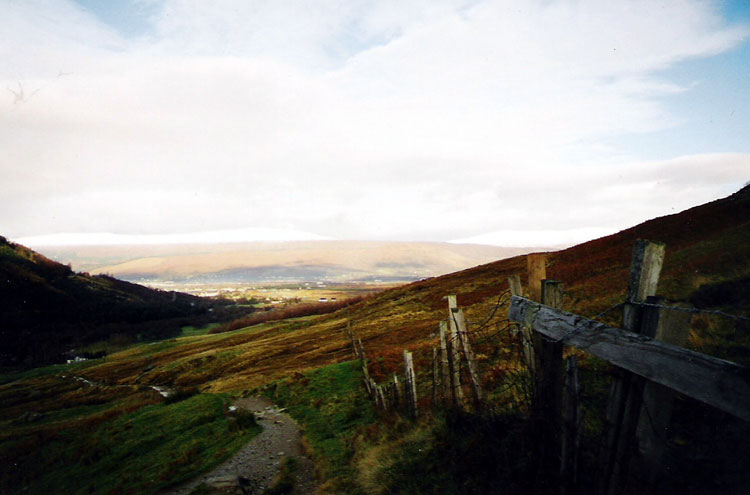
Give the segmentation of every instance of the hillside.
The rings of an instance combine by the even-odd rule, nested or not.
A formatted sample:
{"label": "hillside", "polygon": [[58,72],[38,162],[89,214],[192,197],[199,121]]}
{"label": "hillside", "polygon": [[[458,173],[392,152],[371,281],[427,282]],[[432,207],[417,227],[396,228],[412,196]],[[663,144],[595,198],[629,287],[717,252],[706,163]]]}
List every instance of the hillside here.
{"label": "hillside", "polygon": [[357,282],[378,280],[406,282],[453,272],[499,259],[531,252],[533,248],[508,248],[463,244],[402,242],[325,241],[277,242],[129,246],[40,246],[40,250],[55,259],[70,261],[76,269],[99,273],[106,273],[128,281],[143,283],[166,281],[178,283],[257,283],[283,281],[304,281],[323,280],[341,282]]}
{"label": "hillside", "polygon": [[179,293],[158,291],[105,276],[91,276],[85,273],[75,273],[70,267],[53,261],[34,251],[0,237],[0,298],[2,305],[0,312],[0,334],[3,344],[0,354],[0,365],[11,365],[53,362],[60,359],[60,353],[72,345],[107,339],[116,334],[123,338],[133,338],[138,334],[145,338],[163,338],[174,333],[174,329],[167,325],[144,325],[145,322],[162,321],[173,318],[197,315],[207,310],[207,303],[199,298]]}
{"label": "hillside", "polygon": [[[215,391],[251,388],[294,371],[315,368],[348,359],[351,355],[350,342],[344,331],[349,320],[371,355],[398,353],[404,348],[431,348],[438,322],[445,317],[445,295],[457,293],[459,306],[463,307],[470,322],[481,322],[494,306],[499,294],[507,290],[507,276],[519,272],[525,285],[526,256],[517,256],[437,278],[433,278],[385,291],[345,310],[294,324],[291,332],[283,323],[181,342],[179,346],[152,358],[157,365],[145,379],[154,383],[171,383],[176,380],[193,381]],[[567,308],[580,314],[592,316],[623,300],[627,283],[627,274],[633,242],[640,237],[667,243],[667,253],[659,289],[660,294],[672,300],[692,301],[696,306],[708,308],[727,307],[745,311],[750,305],[750,186],[732,196],[676,214],[655,219],[613,235],[549,254],[547,277],[565,282]],[[131,380],[139,373],[139,363],[123,369],[117,357],[87,372],[94,376]],[[206,364],[206,356],[232,348],[232,356]],[[740,347],[720,352],[737,353],[726,357],[747,361],[748,352]],[[180,363],[169,371],[157,363]],[[191,370],[200,371],[200,378],[187,378]],[[120,358],[128,360],[127,352]]]}

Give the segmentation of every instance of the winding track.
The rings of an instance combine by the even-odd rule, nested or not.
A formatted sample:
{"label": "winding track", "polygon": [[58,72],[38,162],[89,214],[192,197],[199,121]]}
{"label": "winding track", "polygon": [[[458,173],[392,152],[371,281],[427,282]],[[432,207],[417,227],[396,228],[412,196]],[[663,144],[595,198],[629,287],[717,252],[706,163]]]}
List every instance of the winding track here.
{"label": "winding track", "polygon": [[[268,399],[257,397],[237,399],[236,406],[255,413],[259,423],[263,427],[263,431],[232,457],[211,471],[185,483],[164,491],[159,495],[188,495],[199,485],[203,483],[217,488],[223,493],[243,493],[247,495],[259,494],[268,488],[278,473],[283,459],[287,457],[297,458],[297,468],[294,474],[295,481],[294,490],[295,495],[314,495],[316,490],[315,473],[313,463],[303,452],[301,444],[301,432],[296,422],[288,415],[279,411]],[[242,488],[238,482],[239,477],[243,477]]]}

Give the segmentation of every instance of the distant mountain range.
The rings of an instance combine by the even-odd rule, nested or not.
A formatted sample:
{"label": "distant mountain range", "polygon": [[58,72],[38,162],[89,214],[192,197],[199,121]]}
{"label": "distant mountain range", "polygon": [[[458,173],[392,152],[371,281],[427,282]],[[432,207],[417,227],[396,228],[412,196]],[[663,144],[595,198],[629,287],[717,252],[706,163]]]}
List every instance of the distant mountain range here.
{"label": "distant mountain range", "polygon": [[511,248],[466,244],[436,243],[338,241],[314,241],[190,244],[80,246],[43,246],[38,249],[53,259],[72,264],[74,269],[96,273],[105,273],[128,281],[148,284],[168,281],[178,283],[263,283],[283,281],[300,281],[323,280],[339,282],[363,282],[368,281],[407,282],[449,273],[505,258],[542,249],[530,247]]}

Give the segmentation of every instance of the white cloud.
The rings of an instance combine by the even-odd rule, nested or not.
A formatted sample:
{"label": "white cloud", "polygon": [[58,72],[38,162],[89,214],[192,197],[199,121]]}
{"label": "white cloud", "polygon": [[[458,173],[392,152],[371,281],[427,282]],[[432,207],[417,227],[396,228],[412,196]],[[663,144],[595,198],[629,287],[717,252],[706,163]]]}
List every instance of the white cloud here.
{"label": "white cloud", "polygon": [[63,0],[3,4],[0,55],[9,62],[0,69],[0,86],[40,91],[21,103],[7,90],[0,97],[0,192],[10,205],[0,213],[0,234],[19,236],[61,231],[180,232],[282,225],[335,237],[451,239],[495,231],[562,230],[584,232],[623,228],[653,216],[713,199],[748,180],[748,155],[719,153],[642,163],[627,149],[614,149],[599,139],[666,129],[678,123],[661,98],[690,90],[658,75],[686,58],[710,56],[738,45],[748,30],[726,26],[711,4],[684,0],[656,5],[646,2],[317,2],[314,8],[291,2],[200,2],[165,0],[149,36],[127,41],[89,14]]}
{"label": "white cloud", "polygon": [[491,245],[505,247],[530,247],[551,248],[568,247],[579,243],[613,234],[616,230],[609,228],[587,228],[560,230],[506,230],[482,234],[467,238],[453,240],[449,242],[460,244],[474,244]]}
{"label": "white cloud", "polygon": [[296,241],[323,240],[332,240],[325,237],[310,233],[289,229],[274,229],[248,228],[241,229],[173,234],[136,235],[101,233],[67,233],[33,236],[15,239],[16,242],[29,247],[73,246],[116,245],[154,245],[177,244],[205,244],[228,243],[265,242]]}

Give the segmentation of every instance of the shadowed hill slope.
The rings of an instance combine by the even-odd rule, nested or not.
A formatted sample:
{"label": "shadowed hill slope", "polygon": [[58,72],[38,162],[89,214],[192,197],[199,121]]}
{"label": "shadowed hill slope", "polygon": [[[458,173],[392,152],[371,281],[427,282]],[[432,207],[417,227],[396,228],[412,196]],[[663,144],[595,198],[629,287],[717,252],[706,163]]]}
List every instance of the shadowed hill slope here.
{"label": "shadowed hill slope", "polygon": [[[131,324],[197,314],[206,310],[206,302],[199,298],[179,293],[158,291],[105,276],[94,276],[73,272],[70,267],[53,261],[23,246],[12,243],[0,237],[0,332],[3,344],[0,359],[0,365],[35,364],[53,361],[65,347],[72,344],[107,338],[113,333],[144,332],[146,328],[134,329],[126,325]],[[163,334],[156,328],[150,337],[167,337],[169,332]]]}

